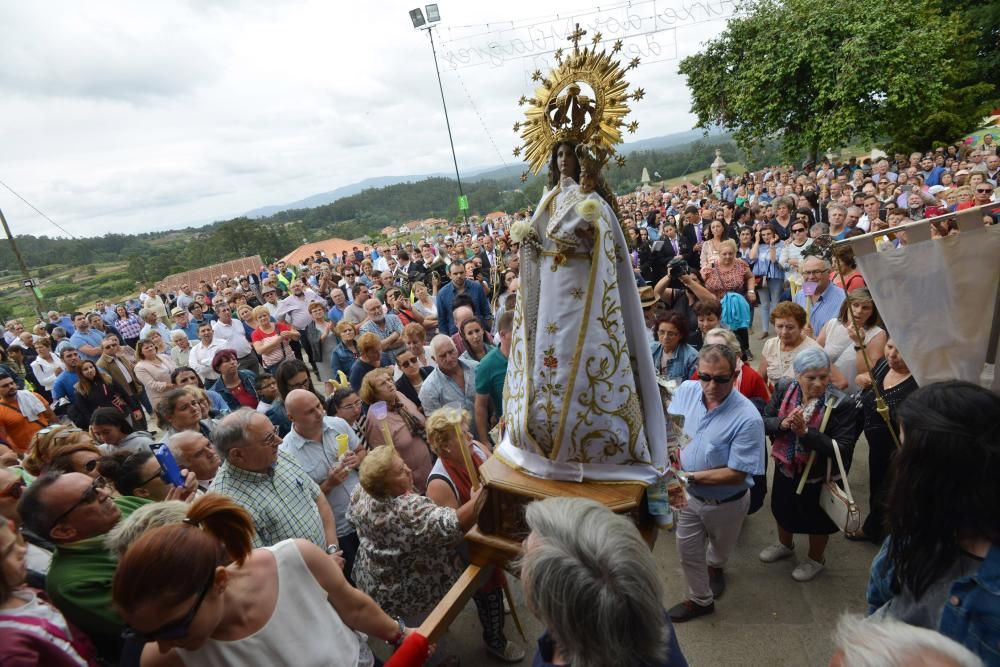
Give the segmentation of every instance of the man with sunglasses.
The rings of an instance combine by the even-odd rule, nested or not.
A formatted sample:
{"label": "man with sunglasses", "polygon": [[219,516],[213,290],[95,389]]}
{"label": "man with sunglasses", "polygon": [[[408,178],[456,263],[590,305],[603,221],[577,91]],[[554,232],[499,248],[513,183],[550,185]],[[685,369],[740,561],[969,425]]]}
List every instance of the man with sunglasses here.
{"label": "man with sunglasses", "polygon": [[84,630],[93,641],[103,658],[114,661],[120,651],[124,623],[112,607],[110,586],[118,563],[104,544],[104,538],[118,522],[149,501],[133,496],[112,498],[110,489],[103,478],[94,479],[82,473],[61,473],[53,471],[43,474],[23,492],[17,508],[26,528],[40,537],[51,541],[56,547],[46,579],[46,590],[53,603],[60,609],[69,621]]}
{"label": "man with sunglasses", "polygon": [[699,352],[697,379],[684,382],[673,395],[669,410],[670,414],[683,417],[683,433],[691,440],[681,451],[681,466],[687,487],[687,505],[678,512],[676,534],[677,546],[688,587],[688,598],[667,611],[673,623],[685,622],[715,612],[714,602],[725,592],[726,582],[723,569],[737,542],[750,502],[749,488],[753,486],[753,475],[764,474],[765,449],[764,426],[760,413],[751,401],[734,389],[737,359],[734,351],[727,345],[707,344]]}

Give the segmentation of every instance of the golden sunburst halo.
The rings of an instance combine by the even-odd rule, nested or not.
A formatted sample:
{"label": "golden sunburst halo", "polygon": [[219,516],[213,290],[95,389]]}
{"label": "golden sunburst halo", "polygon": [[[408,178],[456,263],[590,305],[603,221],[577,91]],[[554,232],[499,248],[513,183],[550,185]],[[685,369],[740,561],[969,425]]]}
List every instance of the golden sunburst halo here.
{"label": "golden sunburst halo", "polygon": [[[539,173],[548,163],[552,145],[562,141],[586,143],[608,155],[615,153],[613,147],[622,141],[623,119],[630,111],[627,101],[637,98],[635,93],[629,93],[629,85],[625,78],[626,69],[608,53],[595,47],[576,50],[560,60],[561,49],[555,52],[559,63],[542,81],[531,99],[522,96],[519,105],[526,105],[525,120],[520,124],[524,158],[533,173]],[[588,86],[593,92],[593,100],[582,91]],[[635,57],[628,68],[636,67],[639,61]]]}

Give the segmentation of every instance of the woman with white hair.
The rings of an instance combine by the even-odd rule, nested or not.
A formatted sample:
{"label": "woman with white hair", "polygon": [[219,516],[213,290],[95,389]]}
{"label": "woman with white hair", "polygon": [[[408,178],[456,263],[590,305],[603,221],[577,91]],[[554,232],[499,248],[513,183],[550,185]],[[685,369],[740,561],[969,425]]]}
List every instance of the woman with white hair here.
{"label": "woman with white hair", "polygon": [[687,662],[681,651],[671,624],[662,606],[663,586],[650,550],[631,521],[590,499],[557,497],[534,502],[527,506],[525,518],[531,531],[525,542],[520,564],[526,605],[546,627],[533,663],[536,667],[567,665],[578,667],[686,666]]}
{"label": "woman with white hair", "polygon": [[[808,348],[799,352],[793,360],[794,380],[783,379],[778,382],[764,413],[765,432],[772,437],[772,455],[776,465],[771,492],[771,508],[777,524],[779,542],[766,548],[760,553],[760,560],[769,563],[794,556],[794,534],[809,534],[808,557],[793,570],[792,577],[799,582],[810,581],[825,568],[824,552],[830,535],[839,529],[824,512],[819,503],[821,489],[826,477],[828,461],[835,461],[834,447],[839,447],[845,468],[849,472],[857,434],[855,405],[831,385],[831,366],[829,357],[821,348]],[[837,463],[832,463],[832,479],[840,481]],[[805,475],[802,493],[796,492]]]}
{"label": "woman with white hair", "polygon": [[177,329],[170,332],[170,338],[173,346],[170,351],[170,357],[175,367],[189,366],[189,357],[191,350],[191,345],[186,333],[182,330]]}
{"label": "woman with white hair", "polygon": [[984,663],[973,653],[955,641],[935,631],[907,624],[890,618],[878,619],[865,619],[861,616],[846,614],[841,617],[834,636],[835,650],[830,662],[830,667],[908,667],[912,665],[949,665],[953,667],[982,667]]}

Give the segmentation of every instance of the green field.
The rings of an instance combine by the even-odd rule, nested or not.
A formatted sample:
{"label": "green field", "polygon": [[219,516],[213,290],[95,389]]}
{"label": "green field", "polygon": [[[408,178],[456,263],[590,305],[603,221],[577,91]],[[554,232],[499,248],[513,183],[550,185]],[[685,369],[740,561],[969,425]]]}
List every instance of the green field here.
{"label": "green field", "polygon": [[[127,274],[127,263],[112,263],[94,264],[70,268],[55,265],[32,267],[32,275],[40,284],[44,308],[64,311],[77,310],[88,307],[99,299],[112,300],[121,300],[135,294],[135,284]],[[8,269],[0,272],[0,314],[5,320],[14,317],[33,322],[35,313],[35,302],[28,290],[22,286],[22,277],[19,271]]]}

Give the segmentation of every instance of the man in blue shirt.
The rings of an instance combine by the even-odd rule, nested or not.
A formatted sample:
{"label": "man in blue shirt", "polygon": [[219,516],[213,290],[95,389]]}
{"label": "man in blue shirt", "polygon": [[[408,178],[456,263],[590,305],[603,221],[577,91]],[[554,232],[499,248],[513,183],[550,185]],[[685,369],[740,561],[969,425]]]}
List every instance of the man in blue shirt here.
{"label": "man in blue shirt", "polygon": [[793,301],[804,308],[809,315],[806,335],[813,337],[818,335],[827,321],[838,316],[840,308],[845,298],[844,289],[830,283],[831,264],[826,260],[817,256],[809,256],[800,263],[801,273],[804,281],[816,283],[815,293],[811,297],[807,297],[804,289],[797,292]]}
{"label": "man in blue shirt", "polygon": [[101,357],[102,353],[101,347],[105,333],[92,329],[87,315],[80,313],[74,313],[74,320],[75,332],[70,338],[70,343],[77,349],[84,359],[96,362]]}
{"label": "man in blue shirt", "polygon": [[453,303],[457,295],[466,294],[470,297],[475,315],[481,319],[488,331],[492,328],[493,315],[483,287],[477,281],[467,279],[465,265],[461,262],[453,262],[449,267],[449,276],[451,280],[439,290],[436,301],[440,331],[449,335],[453,335],[458,331],[452,317]]}
{"label": "man in blue shirt", "polygon": [[727,345],[709,344],[700,349],[698,364],[698,381],[685,381],[672,396],[669,413],[684,417],[683,432],[691,440],[681,451],[681,466],[686,475],[688,505],[678,512],[676,535],[678,551],[688,585],[688,598],[667,612],[674,623],[684,622],[714,612],[714,602],[725,590],[724,567],[736,544],[750,501],[748,490],[753,486],[753,475],[764,475],[765,447],[763,418],[751,401],[734,389],[736,355]]}
{"label": "man in blue shirt", "polygon": [[79,379],[76,371],[80,362],[80,355],[78,350],[74,347],[70,346],[65,346],[60,353],[60,357],[67,369],[60,373],[54,383],[52,389],[52,394],[53,402],[57,402],[64,397],[72,404],[75,400],[75,386]]}

